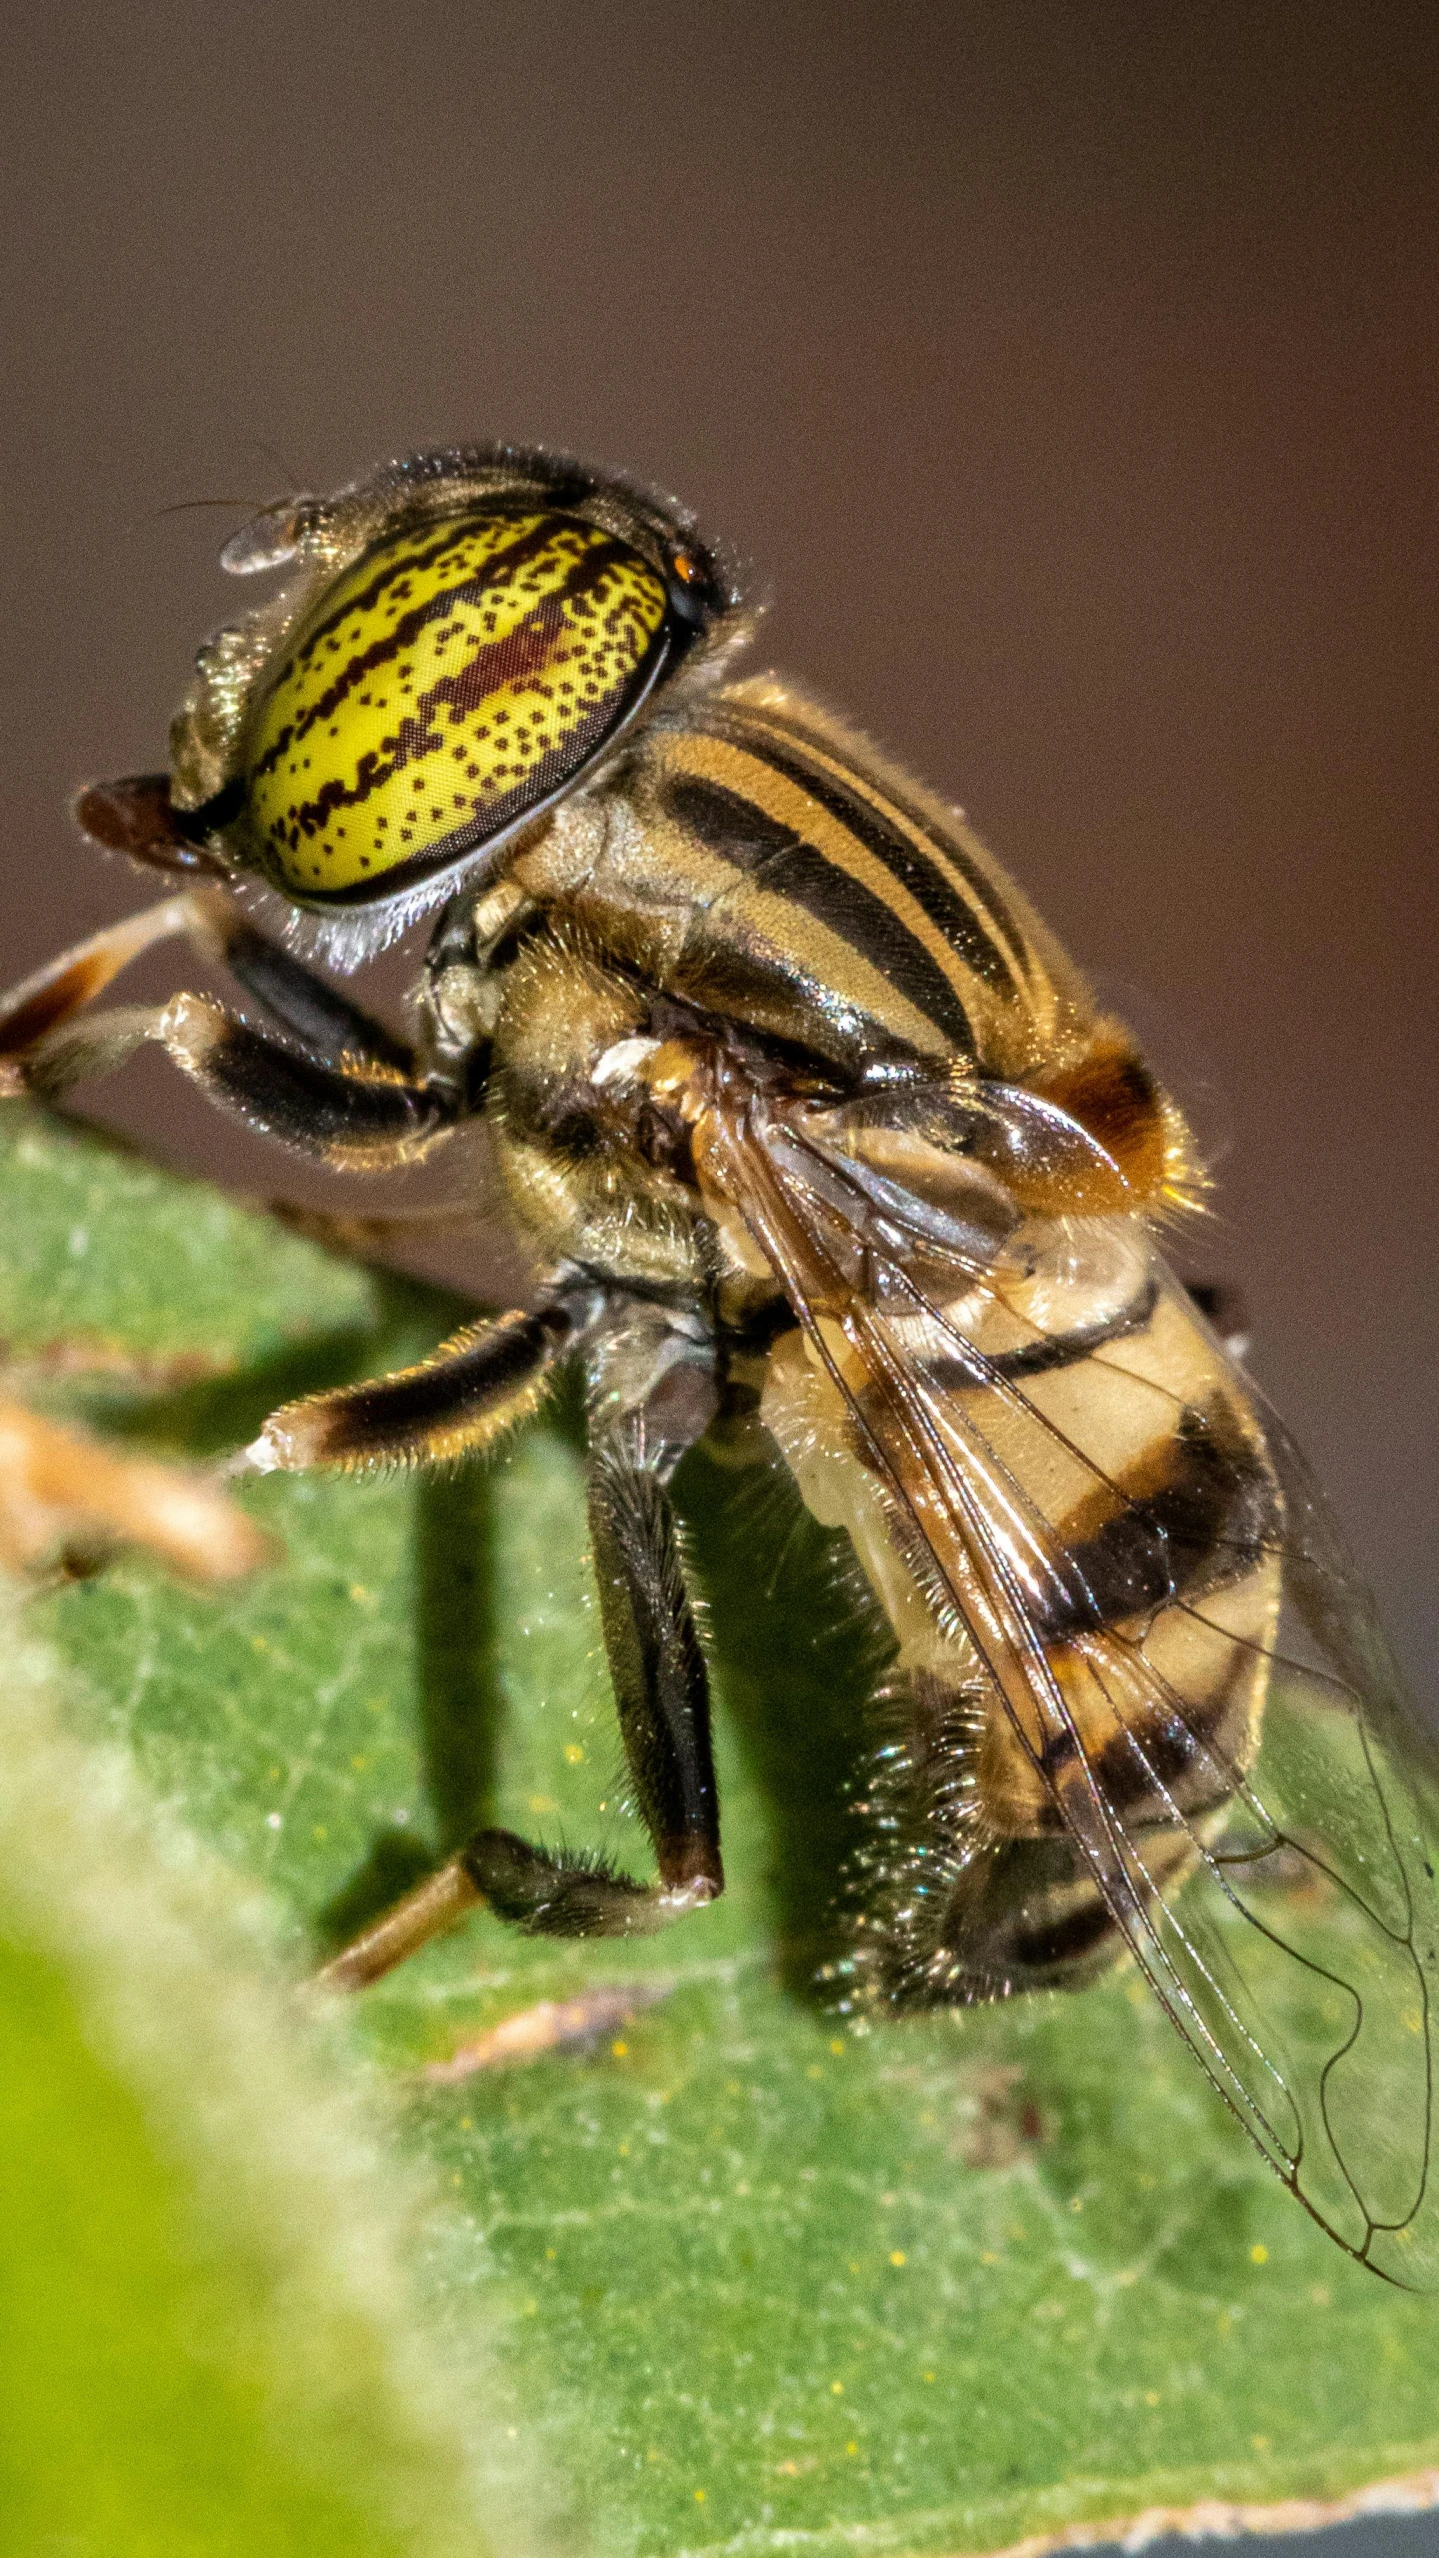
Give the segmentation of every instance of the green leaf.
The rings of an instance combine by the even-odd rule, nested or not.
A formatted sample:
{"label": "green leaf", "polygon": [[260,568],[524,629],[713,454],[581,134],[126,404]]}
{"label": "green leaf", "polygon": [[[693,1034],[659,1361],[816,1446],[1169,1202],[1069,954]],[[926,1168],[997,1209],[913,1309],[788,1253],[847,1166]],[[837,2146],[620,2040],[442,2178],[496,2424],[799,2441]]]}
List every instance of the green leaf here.
{"label": "green leaf", "polygon": [[60,1729],[52,1705],[53,1665],[18,1633],[13,1591],[0,1600],[7,1673],[5,1786],[0,1791],[0,2002],[6,2063],[0,2122],[0,2405],[0,2539],[17,2552],[252,2558],[446,2558],[545,2543],[519,2519],[544,2508],[513,2447],[520,2431],[477,2333],[441,2354],[419,2314],[411,2262],[420,2248],[444,2248],[418,2180],[399,2163],[383,2111],[336,2086],[335,2059],[305,2034],[279,1989],[266,1910],[143,1799],[118,1754],[85,1747]]}
{"label": "green leaf", "polygon": [[[434,2179],[449,2240],[417,2257],[435,2335],[477,2346],[507,2314],[506,2366],[527,2419],[579,2481],[595,2547],[652,2558],[722,2546],[965,2552],[1162,2507],[1333,2499],[1439,2462],[1439,2305],[1397,2294],[1344,2259],[1267,2174],[1137,1981],[1122,1975],[1087,1993],[857,2031],[815,1997],[814,1973],[842,1950],[833,1899],[874,1745],[866,1711],[878,1653],[834,1545],[779,1487],[692,1457],[677,1482],[712,1620],[728,1893],[657,1941],[563,1947],[525,1940],[485,1914],[364,1997],[330,2066],[345,2078],[368,2052],[395,2086],[394,2151]],[[298,1966],[404,1888],[481,1818],[606,1849],[643,1872],[647,1850],[624,1794],[588,1560],[575,1421],[563,1408],[510,1445],[490,1468],[429,1482],[267,1478],[239,1496],[285,1547],[275,1569],[222,1593],[186,1590],[135,1559],[35,1603],[32,1619],[64,1662],[71,1730],[124,1747],[154,1796],[269,1899]],[[67,1128],[17,1113],[0,1173],[0,1216],[24,1186],[25,1269],[0,1285],[0,1331],[43,1368],[49,1399],[154,1450],[211,1450],[249,1437],[278,1396],[415,1355],[463,1316],[456,1301],[346,1264]],[[592,2045],[438,2088],[418,2072],[522,2008],[600,1988],[629,1992],[634,2012]],[[59,1375],[61,1334],[157,1358],[179,1346],[214,1369],[175,1388]]]}

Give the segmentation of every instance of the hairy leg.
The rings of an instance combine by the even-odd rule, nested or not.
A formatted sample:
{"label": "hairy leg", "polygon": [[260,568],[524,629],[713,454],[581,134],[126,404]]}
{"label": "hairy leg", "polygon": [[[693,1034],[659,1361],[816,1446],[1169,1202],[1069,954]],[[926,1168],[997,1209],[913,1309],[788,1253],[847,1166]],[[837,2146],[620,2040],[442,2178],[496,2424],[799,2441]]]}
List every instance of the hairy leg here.
{"label": "hairy leg", "polygon": [[254,1026],[209,998],[183,993],[166,1005],[71,1013],[19,1053],[4,1054],[4,1023],[0,1019],[0,1095],[30,1094],[54,1102],[82,1081],[113,1070],[145,1043],[157,1043],[212,1101],[253,1129],[341,1170],[383,1171],[418,1159],[464,1115],[453,1089],[352,1054],[335,1063]]}
{"label": "hairy leg", "polygon": [[533,1313],[515,1311],[469,1326],[413,1368],[316,1394],[277,1409],[240,1462],[257,1471],[305,1471],[322,1466],[348,1472],[441,1464],[481,1451],[536,1407],[552,1362],[578,1343],[598,1307],[598,1293],[581,1281],[573,1291],[558,1291]]}
{"label": "hairy leg", "polygon": [[[706,1668],[682,1567],[675,1518],[663,1477],[678,1459],[674,1360],[664,1351],[671,1332],[646,1310],[638,1323],[655,1336],[659,1424],[646,1427],[643,1397],[616,1409],[606,1396],[607,1430],[597,1437],[590,1464],[589,1514],[605,1639],[622,1737],[638,1806],[654,1845],[659,1876],[647,1884],[580,1857],[536,1847],[505,1830],[483,1829],[442,1869],[329,1964],[320,1978],[333,1988],[365,1986],[481,1902],[531,1933],[568,1937],[644,1934],[717,1897],[723,1887]],[[713,1400],[692,1392],[688,1399],[690,1436],[703,1427]],[[591,1376],[611,1373],[597,1307],[588,1318],[600,1335]],[[698,1346],[686,1343],[681,1366],[699,1365]],[[290,1426],[282,1414],[266,1430]],[[509,1317],[511,1326],[539,1319]]]}
{"label": "hairy leg", "polygon": [[345,1058],[411,1076],[416,1068],[412,1049],[316,973],[250,924],[223,885],[187,886],[62,953],[0,999],[0,1057],[22,1059],[47,1036],[81,1012],[130,962],[162,939],[183,935],[210,961],[224,964],[280,1027],[300,1039],[314,1056],[336,1064]]}

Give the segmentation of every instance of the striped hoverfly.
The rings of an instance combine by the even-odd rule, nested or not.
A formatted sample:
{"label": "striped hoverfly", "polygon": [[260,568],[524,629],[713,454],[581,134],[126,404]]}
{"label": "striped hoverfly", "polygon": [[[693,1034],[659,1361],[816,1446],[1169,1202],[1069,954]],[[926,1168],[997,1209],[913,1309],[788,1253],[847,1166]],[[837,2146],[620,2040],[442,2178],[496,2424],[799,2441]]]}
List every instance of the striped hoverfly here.
{"label": "striped hoverfly", "polygon": [[[363,1986],[480,1902],[533,1933],[598,1937],[651,1929],[701,1908],[724,1884],[706,1674],[668,1487],[682,1454],[704,1438],[783,1457],[811,1511],[846,1534],[895,1638],[900,1715],[852,1966],[855,2000],[903,2011],[1086,1982],[1127,1954],[1269,2164],[1348,2253],[1405,2286],[1439,2280],[1439,2199],[1432,2191],[1435,1757],[1303,1461],[1155,1245],[1203,1184],[1183,1115],[963,819],[787,682],[731,671],[753,622],[732,573],[674,504],[550,454],[493,446],[418,455],[337,494],[268,508],[226,547],[229,571],[282,573],[272,600],[207,643],[173,732],[170,770],[90,788],[77,805],[88,836],[170,876],[161,902],[58,959],[0,1003],[2,1089],[54,1098],[152,1040],[224,1110],[333,1168],[375,1171],[414,1163],[482,1115],[538,1276],[532,1305],[467,1328],[421,1366],[280,1408],[246,1455],[259,1470],[439,1463],[482,1448],[534,1407],[558,1363],[580,1362],[587,1392],[589,1512],[603,1628],[634,1797],[655,1849],[654,1883],[488,1828],[328,1966],[336,1987]],[[155,1008],[88,1009],[137,952],[176,933],[223,961],[265,1020],[186,992]],[[385,1028],[333,982],[436,909],[411,1039]]]}

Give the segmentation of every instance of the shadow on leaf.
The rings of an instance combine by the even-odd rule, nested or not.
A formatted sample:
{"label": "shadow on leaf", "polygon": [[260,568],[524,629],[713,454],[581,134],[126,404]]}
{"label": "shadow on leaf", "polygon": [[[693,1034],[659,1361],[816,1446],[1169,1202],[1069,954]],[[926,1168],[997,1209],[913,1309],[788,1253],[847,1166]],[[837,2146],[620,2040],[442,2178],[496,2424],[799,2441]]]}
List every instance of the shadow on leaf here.
{"label": "shadow on leaf", "polygon": [[823,1969],[851,1950],[844,1877],[856,1845],[855,1799],[863,1796],[876,1742],[871,1702],[892,1650],[861,1586],[846,1537],[816,1524],[779,1468],[729,1473],[697,1450],[685,1463],[675,1484],[708,1613],[711,1655],[725,1704],[737,1723],[768,1808],[771,1844],[770,1876],[782,1983],[791,1995],[809,1999],[824,1996]]}
{"label": "shadow on leaf", "polygon": [[498,1728],[502,1702],[497,1674],[493,1526],[496,1480],[481,1463],[419,1481],[415,1504],[420,1705],[426,1782],[441,1851],[448,1853],[494,1815]]}

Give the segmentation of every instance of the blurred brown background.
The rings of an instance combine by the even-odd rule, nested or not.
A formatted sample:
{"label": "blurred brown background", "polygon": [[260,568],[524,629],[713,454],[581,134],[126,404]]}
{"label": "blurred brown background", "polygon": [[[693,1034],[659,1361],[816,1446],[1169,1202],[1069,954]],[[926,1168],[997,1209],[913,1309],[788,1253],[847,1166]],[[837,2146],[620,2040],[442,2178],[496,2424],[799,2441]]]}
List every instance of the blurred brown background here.
{"label": "blurred brown background", "polygon": [[[426,442],[501,434],[571,446],[674,487],[739,548],[776,599],[764,650],[847,707],[970,812],[1113,999],[1129,1009],[1221,1156],[1220,1217],[1189,1263],[1242,1281],[1255,1313],[1254,1365],[1319,1462],[1421,1688],[1436,1700],[1436,723],[1436,12],[1395,6],[825,5],[539,5],[145,6],[12,12],[4,74],[6,314],[4,975],[11,977],[151,892],[78,845],[63,814],[75,781],[156,762],[195,642],[247,594],[218,577],[214,553],[247,505]],[[149,1058],[86,1096],[84,1107],[250,1189],[305,1186],[287,1164],[225,1129]],[[167,954],[135,982],[157,992],[192,964]],[[200,497],[244,501],[235,511],[164,511]]]}

